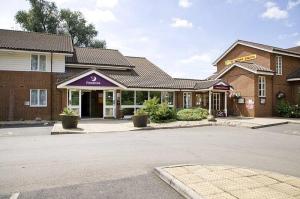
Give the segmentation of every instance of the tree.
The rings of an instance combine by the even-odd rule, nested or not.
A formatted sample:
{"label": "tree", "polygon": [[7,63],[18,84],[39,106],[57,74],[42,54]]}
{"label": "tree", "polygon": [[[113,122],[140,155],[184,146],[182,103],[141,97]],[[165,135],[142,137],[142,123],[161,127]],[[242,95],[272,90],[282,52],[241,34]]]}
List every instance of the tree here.
{"label": "tree", "polygon": [[59,25],[59,13],[55,4],[56,3],[46,1],[44,0],[28,0],[32,8],[28,11],[23,11],[25,10],[18,11],[15,17],[16,21],[25,29],[28,31],[40,32],[57,33],[57,29]]}
{"label": "tree", "polygon": [[101,48],[106,48],[106,42],[103,40],[99,40],[95,39],[98,33],[94,25],[88,24],[81,12],[77,11],[72,11],[68,9],[64,9],[58,10],[54,2],[50,2],[46,0],[29,0],[31,7],[28,11],[18,11],[15,17],[16,21],[22,26],[22,28],[28,31],[40,32],[68,34],[70,35],[75,46]]}
{"label": "tree", "polygon": [[90,43],[90,47],[97,48],[104,48],[105,50],[106,46],[106,41],[104,40],[93,40],[91,44]]}

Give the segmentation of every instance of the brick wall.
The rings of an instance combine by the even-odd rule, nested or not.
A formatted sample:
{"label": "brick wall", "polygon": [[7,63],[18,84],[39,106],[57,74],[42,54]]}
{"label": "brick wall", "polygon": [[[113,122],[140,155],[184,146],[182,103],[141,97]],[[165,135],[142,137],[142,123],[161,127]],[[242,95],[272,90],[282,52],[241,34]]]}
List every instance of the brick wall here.
{"label": "brick wall", "polygon": [[[53,83],[51,88],[51,74],[43,72],[27,72],[5,71],[1,71],[0,76],[0,102],[1,100],[0,109],[0,120],[32,120],[38,117],[47,120],[51,120],[51,100],[52,102],[52,113],[53,119],[57,119],[58,115],[67,104],[67,94],[66,90],[62,89],[56,89],[56,75],[58,74],[53,73],[52,78]],[[27,101],[30,101],[30,89],[47,89],[47,107],[33,107],[23,104]],[[51,94],[51,90],[52,88],[52,97]]]}

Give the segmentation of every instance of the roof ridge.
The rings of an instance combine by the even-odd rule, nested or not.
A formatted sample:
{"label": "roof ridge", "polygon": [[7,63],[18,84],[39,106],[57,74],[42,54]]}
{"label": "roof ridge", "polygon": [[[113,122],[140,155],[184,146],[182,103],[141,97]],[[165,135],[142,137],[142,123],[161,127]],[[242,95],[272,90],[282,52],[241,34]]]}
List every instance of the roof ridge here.
{"label": "roof ridge", "polygon": [[117,49],[113,49],[105,48],[89,47],[90,46],[86,47],[74,46],[74,48],[87,49],[91,49],[104,50],[108,50],[121,52]]}
{"label": "roof ridge", "polygon": [[174,77],[173,79],[184,80],[188,80],[201,81],[206,81],[204,79],[200,79],[188,78],[178,78]]}
{"label": "roof ridge", "polygon": [[138,56],[126,56],[124,57],[131,58],[139,58],[148,59],[146,57]]}
{"label": "roof ridge", "polygon": [[0,31],[8,31],[13,32],[28,33],[36,34],[45,35],[60,36],[70,37],[70,35],[66,34],[51,33],[45,32],[37,32],[33,31],[19,30],[5,29],[1,29],[0,27]]}

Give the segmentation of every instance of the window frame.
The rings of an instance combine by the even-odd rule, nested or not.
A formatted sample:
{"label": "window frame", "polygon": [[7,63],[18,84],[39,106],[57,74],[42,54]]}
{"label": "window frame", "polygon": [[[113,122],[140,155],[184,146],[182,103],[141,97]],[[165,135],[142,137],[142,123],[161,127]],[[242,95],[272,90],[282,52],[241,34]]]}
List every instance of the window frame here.
{"label": "window frame", "polygon": [[[30,107],[47,107],[48,101],[48,93],[47,89],[30,89]],[[41,105],[40,100],[41,102],[40,97],[40,91],[42,90],[46,91],[46,103],[45,105]],[[31,101],[32,97],[32,91],[33,91],[36,90],[37,92],[37,96],[38,96],[37,100],[37,104],[35,105],[34,106],[31,102],[33,101]]]}
{"label": "window frame", "polygon": [[[47,55],[45,54],[41,54],[34,53],[30,54],[30,71],[35,72],[47,72]],[[33,70],[32,67],[32,56],[37,56],[38,60],[37,61],[37,70]],[[40,63],[40,56],[45,56],[45,70],[41,70]]]}
{"label": "window frame", "polygon": [[[183,92],[183,96],[182,94],[183,98],[183,103],[182,104],[184,109],[189,109],[193,107],[193,98],[192,100],[193,96],[193,93],[191,92]],[[190,107],[185,107],[185,95],[190,95]]]}
{"label": "window frame", "polygon": [[[266,77],[264,76],[258,76],[258,97],[263,98],[267,97],[266,96]],[[263,87],[260,86],[263,85]]]}
{"label": "window frame", "polygon": [[283,65],[283,61],[282,56],[276,56],[275,61],[275,67],[276,75],[282,75]]}

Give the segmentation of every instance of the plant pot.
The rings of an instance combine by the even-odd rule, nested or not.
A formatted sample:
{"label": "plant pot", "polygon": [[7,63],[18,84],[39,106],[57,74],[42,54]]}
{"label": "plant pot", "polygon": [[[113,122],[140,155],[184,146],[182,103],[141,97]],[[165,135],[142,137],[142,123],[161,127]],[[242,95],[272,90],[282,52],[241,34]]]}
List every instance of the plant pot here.
{"label": "plant pot", "polygon": [[66,129],[77,128],[79,117],[77,116],[72,116],[61,114],[60,117],[61,115],[62,125],[64,129]]}
{"label": "plant pot", "polygon": [[137,116],[133,116],[132,118],[134,126],[135,127],[147,127],[148,120],[148,116],[146,115],[139,115]]}

